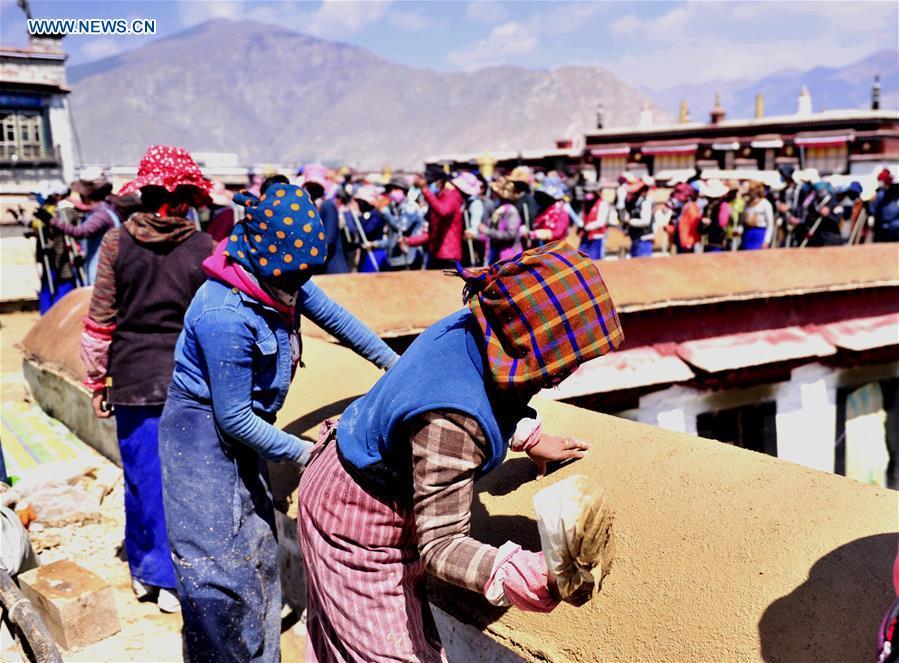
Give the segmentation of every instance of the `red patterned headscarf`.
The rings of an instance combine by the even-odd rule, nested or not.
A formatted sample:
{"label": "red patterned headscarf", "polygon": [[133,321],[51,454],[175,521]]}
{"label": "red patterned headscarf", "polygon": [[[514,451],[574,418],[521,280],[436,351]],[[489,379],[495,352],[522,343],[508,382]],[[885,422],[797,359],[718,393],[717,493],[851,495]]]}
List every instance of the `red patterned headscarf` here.
{"label": "red patterned headscarf", "polygon": [[625,338],[611,297],[596,267],[588,257],[561,241],[527,251],[510,260],[497,263],[483,271],[459,270],[466,283],[463,295],[483,334],[488,362],[495,385],[498,389],[530,394],[559,383],[583,363],[617,349]]}
{"label": "red patterned headscarf", "polygon": [[208,194],[212,188],[212,182],[205,178],[200,169],[188,151],[183,148],[163,145],[156,145],[149,147],[141,160],[138,168],[137,177],[123,186],[119,195],[135,192],[146,186],[156,186],[163,187],[171,193],[175,191],[178,186],[187,185],[196,187]]}

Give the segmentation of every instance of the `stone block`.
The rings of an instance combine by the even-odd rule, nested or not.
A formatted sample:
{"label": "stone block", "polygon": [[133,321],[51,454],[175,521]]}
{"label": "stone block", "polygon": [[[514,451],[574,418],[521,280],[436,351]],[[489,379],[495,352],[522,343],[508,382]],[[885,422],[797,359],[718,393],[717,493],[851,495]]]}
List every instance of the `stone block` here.
{"label": "stone block", "polygon": [[32,570],[18,576],[21,591],[30,601],[43,620],[57,644],[64,649],[71,650],[89,645],[117,633],[120,627],[111,586],[99,576],[68,560],[61,560]]}

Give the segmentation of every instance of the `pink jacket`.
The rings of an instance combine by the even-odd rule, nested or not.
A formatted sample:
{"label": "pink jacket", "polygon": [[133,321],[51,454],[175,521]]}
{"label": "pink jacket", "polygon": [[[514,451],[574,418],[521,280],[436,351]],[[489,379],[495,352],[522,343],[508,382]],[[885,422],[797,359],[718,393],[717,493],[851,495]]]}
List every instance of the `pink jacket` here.
{"label": "pink jacket", "polygon": [[429,206],[428,218],[428,231],[419,235],[408,238],[407,242],[409,246],[417,246],[427,244],[428,255],[433,259],[462,261],[463,213],[464,201],[462,195],[455,187],[445,186],[436,196],[427,187],[422,192]]}
{"label": "pink jacket", "polygon": [[551,238],[546,241],[557,241],[565,238],[570,224],[570,218],[565,208],[565,201],[559,200],[554,203],[540,213],[536,218],[533,225],[532,230],[549,229],[552,234]]}

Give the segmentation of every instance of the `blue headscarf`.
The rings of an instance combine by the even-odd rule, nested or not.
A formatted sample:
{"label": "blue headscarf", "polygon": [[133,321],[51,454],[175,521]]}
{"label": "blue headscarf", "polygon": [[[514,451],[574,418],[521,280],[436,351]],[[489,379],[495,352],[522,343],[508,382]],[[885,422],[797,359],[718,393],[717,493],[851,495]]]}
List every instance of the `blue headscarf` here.
{"label": "blue headscarf", "polygon": [[285,184],[273,184],[260,199],[245,191],[234,196],[234,202],[246,208],[246,217],[234,226],[223,253],[260,278],[277,277],[293,272],[305,272],[324,265],[327,255],[324,227],[311,197],[301,187]]}

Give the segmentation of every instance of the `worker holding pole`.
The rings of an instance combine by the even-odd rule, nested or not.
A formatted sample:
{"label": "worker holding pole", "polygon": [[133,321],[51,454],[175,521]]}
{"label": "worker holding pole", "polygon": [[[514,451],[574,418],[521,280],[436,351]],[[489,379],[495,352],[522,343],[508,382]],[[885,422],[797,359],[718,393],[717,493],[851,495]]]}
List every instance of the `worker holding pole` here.
{"label": "worker holding pole", "polygon": [[69,204],[67,210],[64,203],[69,191],[67,186],[62,182],[41,181],[37,190],[32,195],[39,206],[27,224],[30,228],[29,234],[36,238],[36,260],[40,267],[41,286],[38,297],[40,314],[44,314],[59,300],[80,284],[75,276],[80,266],[72,253],[67,250],[66,237],[51,225],[50,220],[57,214],[75,212],[74,208]]}

